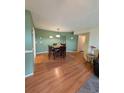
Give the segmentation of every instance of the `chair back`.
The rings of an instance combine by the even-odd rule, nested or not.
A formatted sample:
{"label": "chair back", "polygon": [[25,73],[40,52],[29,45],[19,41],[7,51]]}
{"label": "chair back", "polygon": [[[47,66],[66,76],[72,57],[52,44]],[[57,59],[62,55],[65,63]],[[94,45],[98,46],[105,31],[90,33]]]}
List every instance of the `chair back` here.
{"label": "chair back", "polygon": [[51,53],[52,51],[52,46],[48,45],[48,52]]}
{"label": "chair back", "polygon": [[53,43],[54,46],[58,45],[56,44],[58,43]]}
{"label": "chair back", "polygon": [[61,45],[66,47],[66,44],[61,43]]}

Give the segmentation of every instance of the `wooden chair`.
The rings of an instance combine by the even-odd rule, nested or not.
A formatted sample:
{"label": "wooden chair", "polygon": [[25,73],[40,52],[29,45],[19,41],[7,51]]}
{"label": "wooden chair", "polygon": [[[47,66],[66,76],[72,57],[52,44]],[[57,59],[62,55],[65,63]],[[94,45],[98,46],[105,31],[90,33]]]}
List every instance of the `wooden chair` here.
{"label": "wooden chair", "polygon": [[61,49],[59,46],[58,48],[54,48],[54,60],[56,57],[60,57]]}
{"label": "wooden chair", "polygon": [[48,54],[49,60],[52,55],[53,55],[54,59],[56,58],[59,52],[59,49],[57,48],[51,47],[53,46],[48,45]]}
{"label": "wooden chair", "polygon": [[57,43],[53,43],[53,46],[57,45]]}
{"label": "wooden chair", "polygon": [[60,49],[60,54],[64,59],[66,55],[66,46],[61,46]]}
{"label": "wooden chair", "polygon": [[54,55],[54,51],[52,47],[53,46],[48,45],[48,56],[50,60],[51,55],[55,56]]}

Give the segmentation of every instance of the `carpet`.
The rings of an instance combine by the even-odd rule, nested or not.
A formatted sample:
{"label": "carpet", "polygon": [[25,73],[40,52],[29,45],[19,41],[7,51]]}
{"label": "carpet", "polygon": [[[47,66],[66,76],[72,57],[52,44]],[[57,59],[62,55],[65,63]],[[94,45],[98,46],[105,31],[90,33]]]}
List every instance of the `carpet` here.
{"label": "carpet", "polygon": [[99,93],[99,81],[98,77],[97,77],[93,74],[88,81],[85,81],[87,82],[83,85],[81,87],[77,93]]}

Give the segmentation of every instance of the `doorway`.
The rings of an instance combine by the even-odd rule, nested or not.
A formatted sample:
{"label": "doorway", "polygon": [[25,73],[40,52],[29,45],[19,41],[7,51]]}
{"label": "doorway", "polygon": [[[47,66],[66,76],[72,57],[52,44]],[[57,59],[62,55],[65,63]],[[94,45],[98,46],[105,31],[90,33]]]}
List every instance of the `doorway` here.
{"label": "doorway", "polygon": [[79,49],[76,49],[80,52],[82,52],[83,50],[84,56],[88,53],[89,39],[89,32],[86,33],[80,34],[78,37],[78,47],[77,48]]}

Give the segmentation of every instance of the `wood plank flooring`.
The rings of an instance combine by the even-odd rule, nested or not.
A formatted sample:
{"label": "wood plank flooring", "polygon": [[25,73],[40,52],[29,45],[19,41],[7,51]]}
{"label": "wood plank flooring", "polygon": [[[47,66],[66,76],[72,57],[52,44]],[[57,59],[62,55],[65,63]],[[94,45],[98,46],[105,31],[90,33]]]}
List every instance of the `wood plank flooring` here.
{"label": "wood plank flooring", "polygon": [[92,72],[92,68],[90,64],[85,63],[86,61],[84,59],[82,54],[78,53],[67,53],[67,55],[65,59],[61,58],[58,58],[55,60],[51,58],[52,59],[48,59],[48,58],[47,54],[45,54],[37,55],[36,60],[35,67],[35,71],[33,76],[26,78],[25,89],[26,93],[75,93],[79,90],[80,86],[84,84],[88,79],[90,76]]}

